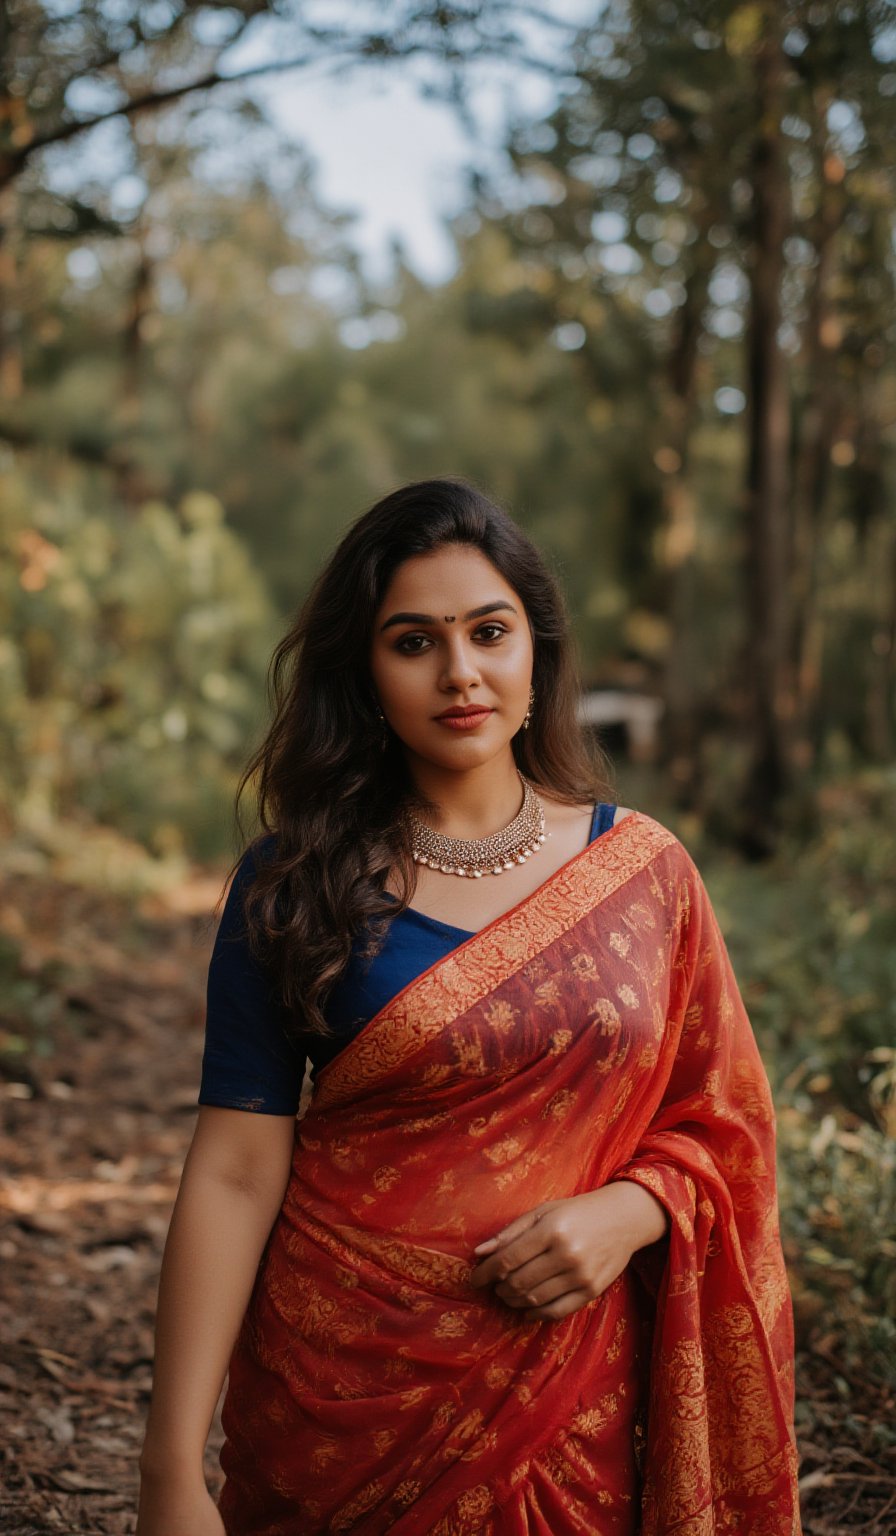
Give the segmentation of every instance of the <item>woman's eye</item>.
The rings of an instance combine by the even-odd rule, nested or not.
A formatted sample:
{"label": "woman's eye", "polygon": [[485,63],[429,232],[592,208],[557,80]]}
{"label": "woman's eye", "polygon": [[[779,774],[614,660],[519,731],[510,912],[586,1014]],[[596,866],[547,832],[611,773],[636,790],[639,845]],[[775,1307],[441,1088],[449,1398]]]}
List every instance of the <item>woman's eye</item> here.
{"label": "woman's eye", "polygon": [[[400,654],[413,655],[420,654],[432,644],[430,637],[420,633],[409,633],[404,635],[396,642],[395,648]],[[488,643],[494,643],[507,633],[505,626],[496,622],[491,622],[480,625],[475,632],[475,637]]]}

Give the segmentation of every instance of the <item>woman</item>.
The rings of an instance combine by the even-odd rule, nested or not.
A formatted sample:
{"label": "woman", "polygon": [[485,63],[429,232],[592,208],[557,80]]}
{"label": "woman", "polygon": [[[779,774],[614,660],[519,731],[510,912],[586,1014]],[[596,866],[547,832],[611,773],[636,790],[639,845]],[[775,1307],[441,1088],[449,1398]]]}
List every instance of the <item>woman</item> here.
{"label": "woman", "polygon": [[[139,1536],[308,1536],[319,1531],[451,1536],[798,1533],[791,1307],[777,1225],[773,1112],[769,1087],[716,921],[697,870],[677,839],[647,814],[612,805],[575,722],[576,686],[561,599],[537,552],[506,514],[461,480],[433,480],[388,495],[348,531],[274,660],[274,724],[239,786],[257,774],[263,828],[233,880],[212,958],[200,1113],[162,1262],[153,1399],[143,1453]],[[202,1481],[202,1450],[225,1370],[223,1490],[217,1510]],[[296,1120],[306,1055],[313,1063],[311,1102]]]}

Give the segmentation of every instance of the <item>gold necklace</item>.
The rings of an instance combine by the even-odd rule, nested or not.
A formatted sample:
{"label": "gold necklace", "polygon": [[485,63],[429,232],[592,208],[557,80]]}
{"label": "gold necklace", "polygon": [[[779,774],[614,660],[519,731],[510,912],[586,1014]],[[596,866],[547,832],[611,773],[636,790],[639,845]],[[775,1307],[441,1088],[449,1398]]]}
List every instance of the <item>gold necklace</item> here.
{"label": "gold necklace", "polygon": [[412,835],[412,856],[415,862],[443,873],[479,878],[486,873],[498,875],[526,861],[544,843],[546,838],[544,808],[530,783],[519,774],[524,794],[522,807],[516,817],[503,829],[484,838],[470,840],[446,837],[426,825],[411,813],[407,813]]}

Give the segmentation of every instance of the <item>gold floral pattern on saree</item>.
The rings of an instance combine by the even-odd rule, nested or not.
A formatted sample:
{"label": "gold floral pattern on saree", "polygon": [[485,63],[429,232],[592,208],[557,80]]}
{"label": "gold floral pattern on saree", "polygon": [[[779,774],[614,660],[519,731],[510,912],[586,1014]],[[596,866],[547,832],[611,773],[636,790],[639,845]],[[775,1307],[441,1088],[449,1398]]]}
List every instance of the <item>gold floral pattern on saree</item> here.
{"label": "gold floral pattern on saree", "polygon": [[440,1033],[446,1019],[456,1016],[481,997],[484,983],[492,990],[542,953],[558,937],[570,929],[599,902],[633,879],[660,850],[677,841],[672,833],[644,814],[634,811],[559,870],[522,904],[480,931],[410,985],[356,1036],[319,1074],[314,1094],[321,1109],[334,1098],[357,1095],[368,1081],[376,1082],[383,1069],[418,1051],[431,1033]]}

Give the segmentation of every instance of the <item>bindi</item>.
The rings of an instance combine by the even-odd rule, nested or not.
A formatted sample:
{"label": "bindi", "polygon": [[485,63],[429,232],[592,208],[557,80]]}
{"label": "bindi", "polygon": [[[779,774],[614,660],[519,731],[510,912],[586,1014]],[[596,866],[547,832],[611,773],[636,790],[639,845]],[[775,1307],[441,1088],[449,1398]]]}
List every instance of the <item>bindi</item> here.
{"label": "bindi", "polygon": [[455,622],[455,616],[444,616],[444,622],[449,623]]}

